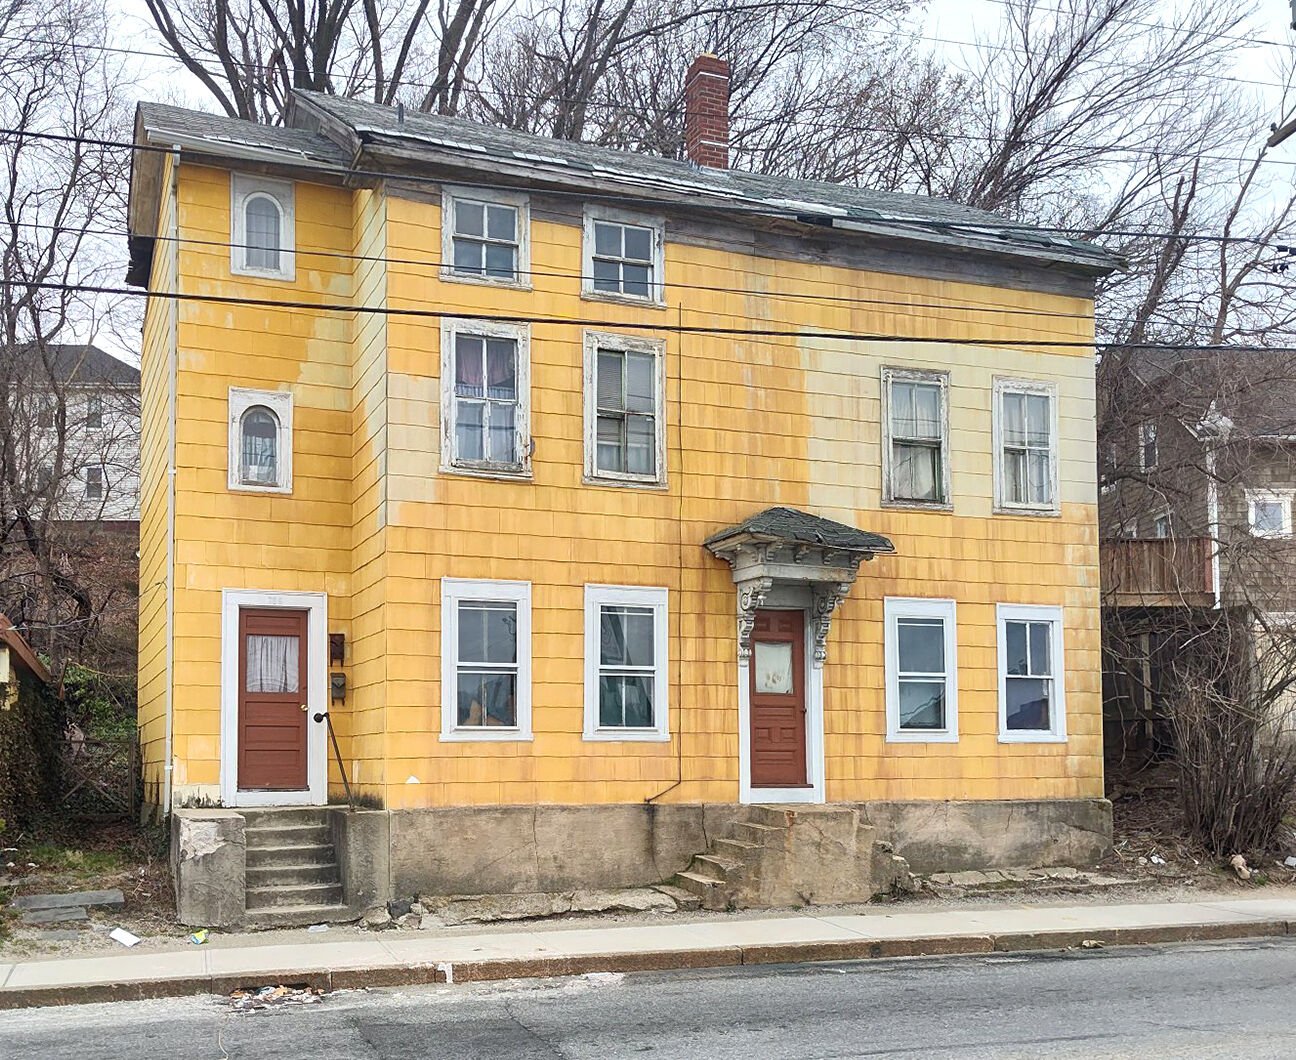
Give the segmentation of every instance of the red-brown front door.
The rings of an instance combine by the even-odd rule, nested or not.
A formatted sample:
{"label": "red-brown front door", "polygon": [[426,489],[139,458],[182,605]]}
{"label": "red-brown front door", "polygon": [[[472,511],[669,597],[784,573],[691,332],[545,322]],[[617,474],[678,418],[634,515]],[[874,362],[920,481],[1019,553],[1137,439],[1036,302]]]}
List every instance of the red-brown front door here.
{"label": "red-brown front door", "polygon": [[307,612],[303,610],[243,608],[239,618],[238,789],[247,790],[297,791],[307,789],[307,728],[309,722],[307,688]]}
{"label": "red-brown front door", "polygon": [[752,649],[750,663],[751,787],[807,787],[807,746],[804,665],[804,613],[800,611],[761,610],[757,612],[751,638]]}

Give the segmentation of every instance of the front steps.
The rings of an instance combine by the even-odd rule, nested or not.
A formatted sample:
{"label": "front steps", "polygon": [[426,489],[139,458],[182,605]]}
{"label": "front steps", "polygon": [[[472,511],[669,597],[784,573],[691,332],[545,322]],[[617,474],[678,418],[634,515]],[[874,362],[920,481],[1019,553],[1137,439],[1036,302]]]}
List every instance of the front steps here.
{"label": "front steps", "polygon": [[240,810],[246,822],[246,918],[249,925],[259,927],[291,926],[355,918],[346,905],[340,869],[336,855],[329,809],[320,807]]}
{"label": "front steps", "polygon": [[757,806],[748,807],[747,820],[736,822],[729,835],[715,839],[705,853],[695,855],[687,869],[674,875],[670,883],[696,896],[704,909],[770,908],[865,902],[909,877],[906,863],[892,854],[888,845],[874,841],[874,830],[855,808],[811,805],[781,806]]}

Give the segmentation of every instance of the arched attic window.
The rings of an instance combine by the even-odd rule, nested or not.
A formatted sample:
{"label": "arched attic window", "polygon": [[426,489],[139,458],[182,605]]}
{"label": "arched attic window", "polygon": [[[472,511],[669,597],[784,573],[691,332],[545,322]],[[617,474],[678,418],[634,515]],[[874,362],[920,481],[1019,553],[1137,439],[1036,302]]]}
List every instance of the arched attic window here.
{"label": "arched attic window", "polygon": [[240,479],[243,484],[254,486],[280,486],[280,458],[279,447],[280,421],[273,411],[262,405],[254,405],[244,412],[239,422]]}
{"label": "arched attic window", "polygon": [[283,215],[278,202],[268,194],[258,193],[249,197],[244,203],[245,255],[245,263],[248,268],[277,271],[281,268],[280,256],[282,245]]}

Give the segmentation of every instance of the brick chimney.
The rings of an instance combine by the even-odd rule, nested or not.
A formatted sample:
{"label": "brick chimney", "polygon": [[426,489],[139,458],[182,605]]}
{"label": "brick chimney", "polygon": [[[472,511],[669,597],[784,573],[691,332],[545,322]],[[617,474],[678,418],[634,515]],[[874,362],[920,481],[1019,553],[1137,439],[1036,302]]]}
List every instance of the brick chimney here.
{"label": "brick chimney", "polygon": [[687,158],[699,166],[728,169],[729,127],[729,88],[730,70],[728,62],[709,52],[696,57],[688,71],[685,82],[685,145]]}

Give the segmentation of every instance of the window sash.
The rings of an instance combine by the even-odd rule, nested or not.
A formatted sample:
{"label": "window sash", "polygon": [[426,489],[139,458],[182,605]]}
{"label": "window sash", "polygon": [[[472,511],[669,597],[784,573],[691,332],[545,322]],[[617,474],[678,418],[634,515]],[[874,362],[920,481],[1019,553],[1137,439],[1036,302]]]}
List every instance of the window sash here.
{"label": "window sash", "polygon": [[[517,339],[475,333],[465,330],[452,333],[451,369],[454,373],[452,395],[453,423],[452,443],[455,463],[472,466],[518,468],[521,464],[518,429],[521,406],[521,389],[519,343]],[[508,344],[507,374],[495,379],[491,377],[492,367],[498,373],[501,365],[490,358],[497,344]],[[475,352],[469,343],[479,343]],[[502,385],[508,379],[512,385]]]}
{"label": "window sash", "polygon": [[[595,220],[592,229],[594,244],[591,248],[592,275],[589,279],[594,290],[600,293],[609,293],[649,300],[655,295],[655,260],[654,247],[656,232],[651,227],[621,222]],[[643,232],[647,238],[648,244],[646,256],[631,255],[626,249],[627,235],[629,231]],[[616,232],[616,249],[600,248],[600,236],[612,231]],[[611,268],[599,268],[600,264]],[[642,291],[633,290],[641,286]]]}
{"label": "window sash", "polygon": [[1050,509],[1055,503],[1053,471],[1056,442],[1053,424],[1054,412],[1054,395],[1034,390],[1005,387],[1000,394],[999,419],[1001,461],[1000,478],[1001,500],[1004,505]]}
{"label": "window sash", "polygon": [[[924,617],[901,614],[895,618],[897,703],[899,728],[903,731],[923,732],[928,731],[944,732],[948,727],[947,706],[949,677],[945,646],[948,629],[946,620],[942,617]],[[941,665],[939,669],[905,668],[904,631],[907,629],[937,630],[939,639],[938,644]],[[916,724],[913,718],[928,708],[928,704],[906,712],[904,689],[933,688],[939,685],[938,714],[934,724]]]}
{"label": "window sash", "polygon": [[946,395],[943,377],[915,376],[899,372],[891,376],[889,368],[885,377],[886,421],[889,440],[887,479],[887,500],[907,503],[942,504],[947,502],[946,467]]}
{"label": "window sash", "polygon": [[[454,196],[451,200],[451,244],[453,259],[450,263],[450,270],[456,275],[476,276],[509,281],[517,281],[521,242],[519,235],[520,211],[516,206]],[[480,208],[482,212],[480,232],[465,231],[461,226],[460,206]],[[504,213],[512,214],[512,235],[508,237],[492,234],[492,219]],[[507,270],[498,262],[492,263],[491,248],[500,248],[509,250]]]}
{"label": "window sash", "polygon": [[[518,704],[520,672],[519,641],[520,627],[518,602],[464,597],[455,601],[455,729],[472,730],[481,728],[513,730],[518,729]],[[465,657],[463,639],[465,612],[496,613],[512,618],[512,660]],[[483,626],[482,656],[490,655],[489,626]],[[471,696],[475,685],[476,698],[465,702],[465,695]],[[506,689],[502,704],[497,697]]]}
{"label": "window sash", "polygon": [[660,354],[654,350],[622,349],[599,344],[593,351],[594,452],[593,469],[595,473],[656,481],[659,473],[658,437]]}
{"label": "window sash", "polygon": [[1006,733],[1024,735],[1053,735],[1057,726],[1056,673],[1056,643],[1058,624],[1055,619],[1007,617],[1001,621],[1001,635],[1004,639],[1002,663],[1003,696],[1003,728]]}
{"label": "window sash", "polygon": [[101,395],[90,395],[87,400],[86,427],[92,429],[103,428],[103,403]]}
{"label": "window sash", "polygon": [[103,495],[104,476],[102,467],[87,467],[86,472],[86,495],[88,499],[101,499]]}
{"label": "window sash", "polygon": [[[656,609],[650,606],[613,603],[603,603],[598,608],[598,711],[599,727],[603,729],[627,729],[650,730],[656,728],[657,690],[657,666]],[[653,656],[648,663],[633,664],[618,658],[615,662],[603,661],[608,651],[607,637],[610,629],[605,620],[612,615],[648,620],[649,648]],[[630,687],[646,687],[648,715],[646,721],[632,725],[626,721],[628,706],[625,694]],[[630,650],[626,643],[627,623],[621,622],[621,656]],[[610,704],[606,695],[619,688],[619,702]],[[609,714],[619,715],[620,721],[608,721]]]}
{"label": "window sash", "polygon": [[270,196],[264,193],[256,193],[246,199],[244,205],[244,226],[245,264],[246,268],[276,271],[280,268],[280,255],[282,244],[283,210]]}

